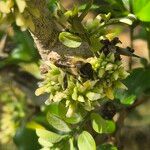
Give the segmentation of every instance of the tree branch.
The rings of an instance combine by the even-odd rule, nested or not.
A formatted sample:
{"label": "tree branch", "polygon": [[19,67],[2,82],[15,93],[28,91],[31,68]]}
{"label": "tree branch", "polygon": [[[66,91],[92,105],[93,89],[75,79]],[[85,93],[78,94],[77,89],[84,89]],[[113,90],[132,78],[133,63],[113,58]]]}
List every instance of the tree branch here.
{"label": "tree branch", "polygon": [[29,1],[27,2],[29,9],[29,10],[33,8],[29,8],[35,6],[39,11],[40,13],[40,18],[38,18],[30,14],[32,18],[33,22],[35,26],[35,30],[34,32],[30,31],[36,45],[42,58],[44,61],[48,61],[54,59],[56,59],[63,56],[75,56],[87,58],[87,57],[92,56],[92,52],[89,50],[89,46],[88,43],[83,43],[80,47],[75,49],[66,47],[61,43],[59,42],[58,37],[58,36],[61,31],[58,26],[59,23],[53,18],[51,14],[46,5],[46,1],[40,0],[32,0],[34,1]]}
{"label": "tree branch", "polygon": [[136,108],[138,106],[148,101],[149,99],[149,97],[144,96],[142,97],[138,100],[135,101],[134,104],[133,104],[129,107],[128,107],[127,111],[129,111],[129,112]]}
{"label": "tree branch", "polygon": [[122,130],[124,125],[124,121],[129,113],[137,107],[142,104],[148,100],[149,100],[149,97],[145,96],[142,96],[142,97],[135,101],[136,102],[131,105],[131,106],[124,109],[119,113],[119,115],[118,119],[116,123],[117,125],[117,129],[114,135],[115,139],[115,144],[117,144],[117,145],[120,150],[123,149],[124,144],[123,143],[121,138],[122,134]]}

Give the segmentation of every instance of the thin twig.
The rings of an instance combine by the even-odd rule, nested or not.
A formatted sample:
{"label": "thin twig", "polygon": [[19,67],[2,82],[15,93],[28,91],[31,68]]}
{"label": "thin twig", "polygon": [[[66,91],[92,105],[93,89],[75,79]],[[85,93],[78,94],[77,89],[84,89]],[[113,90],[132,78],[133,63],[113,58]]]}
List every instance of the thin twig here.
{"label": "thin twig", "polygon": [[150,37],[150,31],[147,31],[147,41],[148,51],[149,61],[150,59],[150,40],[149,35]]}
{"label": "thin twig", "polygon": [[117,129],[114,136],[115,138],[115,143],[119,149],[120,150],[124,149],[123,148],[123,146],[120,138],[122,129],[124,125],[124,121],[127,115],[127,111],[124,109],[119,115],[119,117],[116,124],[117,128]]}
{"label": "thin twig", "polygon": [[137,107],[145,102],[150,98],[148,97],[144,96],[138,100],[136,100],[134,104],[133,104],[129,107],[122,110],[119,115],[117,122],[116,121],[117,128],[116,132],[114,134],[115,139],[115,143],[119,149],[120,150],[124,149],[123,148],[123,145],[121,139],[120,140],[121,135],[121,132],[124,125],[124,121],[130,112]]}
{"label": "thin twig", "polygon": [[[132,24],[129,29],[130,29],[130,46],[133,50],[133,40],[134,28]],[[129,6],[131,15],[133,12],[132,1],[129,1]],[[132,68],[132,57],[130,57],[129,60],[129,70],[133,69]]]}
{"label": "thin twig", "polygon": [[129,112],[136,108],[138,106],[146,102],[147,102],[147,101],[149,98],[145,96],[144,96],[138,100],[136,100],[134,104],[127,108],[127,109]]}
{"label": "thin twig", "polygon": [[[134,32],[134,28],[131,24],[130,29],[130,46],[132,50],[133,48],[133,36]],[[133,69],[132,68],[132,62],[133,64],[132,60],[132,57],[130,57],[129,60],[129,70]]]}

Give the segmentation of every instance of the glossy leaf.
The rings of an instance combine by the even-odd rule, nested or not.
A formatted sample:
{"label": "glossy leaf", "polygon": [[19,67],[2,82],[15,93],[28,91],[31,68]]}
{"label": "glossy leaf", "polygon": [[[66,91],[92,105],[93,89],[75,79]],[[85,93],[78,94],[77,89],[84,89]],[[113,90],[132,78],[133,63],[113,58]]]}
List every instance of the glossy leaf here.
{"label": "glossy leaf", "polygon": [[27,128],[30,129],[34,129],[32,130],[39,129],[44,129],[44,127],[38,123],[34,121],[30,121],[32,122],[28,122],[26,125]]}
{"label": "glossy leaf", "polygon": [[59,107],[59,103],[52,103],[52,104],[46,107],[45,112],[48,112],[56,116],[60,116]]}
{"label": "glossy leaf", "polygon": [[48,111],[47,118],[47,119],[50,125],[54,127],[56,129],[63,132],[70,132],[71,130],[67,124],[61,119],[58,117],[54,115],[49,112]]}
{"label": "glossy leaf", "polygon": [[49,0],[47,6],[48,4],[48,7],[51,12],[55,12],[58,6],[57,3],[59,0]]}
{"label": "glossy leaf", "polygon": [[54,103],[52,104],[46,108],[49,113],[51,113],[51,114],[56,116],[62,119],[67,123],[71,124],[75,124],[79,123],[82,119],[82,116],[78,113],[74,113],[73,116],[69,117],[70,118],[66,117],[67,109],[68,108],[64,107],[66,106],[59,103]]}
{"label": "glossy leaf", "polygon": [[150,14],[149,16],[150,12],[150,1],[148,0],[129,0],[131,1],[134,13],[141,21],[149,22],[150,20]]}
{"label": "glossy leaf", "polygon": [[99,114],[93,113],[91,115],[92,125],[93,129],[98,133],[102,134],[103,133],[113,133],[115,131],[116,127],[114,122],[110,120],[106,120],[102,118]]}
{"label": "glossy leaf", "polygon": [[35,130],[29,129],[25,127],[22,127],[18,129],[14,138],[14,141],[17,146],[18,150],[35,150],[40,149],[40,146],[38,142],[38,138],[35,132]]}
{"label": "glossy leaf", "polygon": [[59,40],[66,46],[72,48],[76,48],[80,46],[82,41],[81,38],[68,32],[61,32],[59,35]]}
{"label": "glossy leaf", "polygon": [[127,94],[136,95],[138,97],[143,93],[149,89],[150,89],[150,79],[149,81],[150,73],[150,68],[136,68],[138,69],[134,69],[124,82],[124,84],[128,87]]}
{"label": "glossy leaf", "polygon": [[18,45],[18,47],[13,50],[11,54],[11,58],[13,59],[20,60],[21,59],[23,61],[30,61],[32,58],[33,57],[29,55],[24,49],[23,45]]}
{"label": "glossy leaf", "polygon": [[62,118],[66,121],[65,122],[72,124],[76,124],[80,122],[82,120],[82,116],[80,115],[81,114],[75,113],[70,117],[69,118],[67,117]]}
{"label": "glossy leaf", "polygon": [[136,99],[136,95],[134,94],[128,94],[128,91],[126,90],[117,90],[115,93],[115,97],[117,100],[118,98],[120,102],[125,105],[132,105]]}
{"label": "glossy leaf", "polygon": [[113,17],[119,17],[126,16],[128,13],[127,9],[125,7],[123,2],[121,1],[123,0],[94,0],[97,2],[95,3],[99,5],[99,7],[98,12],[101,13],[108,14],[106,13],[111,13]]}
{"label": "glossy leaf", "polygon": [[96,150],[96,144],[91,134],[86,131],[83,131],[78,137],[78,146],[79,150],[85,150],[83,149],[88,150]]}
{"label": "glossy leaf", "polygon": [[74,139],[72,138],[69,139],[70,150],[76,150],[74,146],[74,142],[73,144]]}
{"label": "glossy leaf", "polygon": [[[31,37],[28,32],[21,32],[17,29],[16,28],[15,36],[13,38],[14,42],[18,43],[18,46],[16,47],[18,50],[14,52],[12,50],[11,58],[13,59],[17,58],[18,61],[23,61],[27,62],[32,61],[36,61],[39,57],[37,50],[35,49],[33,41]],[[16,55],[18,56],[13,56],[13,52]]]}
{"label": "glossy leaf", "polygon": [[52,147],[54,145],[48,141],[43,139],[44,138],[39,138],[38,141],[41,146],[46,147]]}
{"label": "glossy leaf", "polygon": [[62,140],[65,136],[57,134],[53,132],[49,131],[45,129],[36,129],[36,133],[38,136],[40,138],[51,143],[56,143]]}
{"label": "glossy leaf", "polygon": [[35,49],[34,45],[33,40],[27,31],[26,32],[22,32],[16,28],[14,26],[14,32],[15,32],[13,37],[11,37],[12,46],[11,48],[11,44],[9,49],[10,51],[10,52],[9,56],[5,59],[0,61],[0,68],[1,68],[8,65],[13,64],[18,64],[23,62],[28,63],[34,62],[37,63],[39,59],[39,55],[37,50]]}

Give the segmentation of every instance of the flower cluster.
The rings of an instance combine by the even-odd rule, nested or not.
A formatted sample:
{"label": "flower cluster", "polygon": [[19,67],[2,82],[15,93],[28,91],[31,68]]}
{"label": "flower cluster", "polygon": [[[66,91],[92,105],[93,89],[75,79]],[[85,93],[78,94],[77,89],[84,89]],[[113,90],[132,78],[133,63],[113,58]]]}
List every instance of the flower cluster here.
{"label": "flower cluster", "polygon": [[93,68],[97,75],[97,77],[100,81],[101,86],[103,87],[103,91],[106,97],[110,99],[114,99],[113,91],[118,88],[121,88],[126,89],[125,85],[121,82],[124,79],[130,74],[126,72],[123,66],[121,61],[116,59],[114,53],[110,53],[107,55],[105,55],[102,51],[99,58],[95,57],[89,59],[90,63],[92,64]]}
{"label": "flower cluster", "polygon": [[39,13],[37,9],[33,7],[32,9],[29,9],[27,4],[27,0],[4,0],[0,1],[0,24],[1,22],[5,23],[3,22],[10,24],[8,23],[13,23],[15,19],[16,24],[21,27],[22,30],[26,30],[24,29],[28,28],[33,31],[34,31],[35,27],[32,20],[31,16],[28,14],[32,14],[34,17],[38,17],[39,15]]}
{"label": "flower cluster", "polygon": [[[16,99],[16,97],[9,91],[3,91],[3,94],[1,94],[0,99],[1,106],[0,123],[0,143],[5,144],[11,141],[15,134],[18,126],[19,126],[21,120],[25,115],[24,107],[23,104],[24,96],[19,94],[18,97],[20,99]],[[20,92],[19,90],[18,92]]]}
{"label": "flower cluster", "polygon": [[[94,73],[94,79],[92,80],[88,79],[83,81],[80,75],[76,78],[70,74],[68,74],[66,81],[64,81],[65,71],[64,72],[61,68],[54,66],[56,65],[51,64],[50,67],[51,68],[47,74],[45,74],[45,80],[41,83],[40,84],[40,88],[36,90],[36,95],[39,95],[45,93],[49,93],[50,95],[46,103],[48,105],[54,102],[61,102],[65,103],[65,104],[68,109],[66,116],[69,117],[77,110],[78,106],[82,106],[85,110],[90,111],[100,104],[98,103],[105,98],[112,99],[113,101],[114,97],[113,93],[116,88],[126,88],[121,81],[121,80],[125,79],[128,75],[128,74],[125,70],[120,60],[116,60],[114,54],[110,52],[107,56],[102,52],[99,57],[95,57],[89,58],[85,61],[90,63],[92,66]],[[65,90],[63,87],[64,82],[67,82],[67,87]]]}

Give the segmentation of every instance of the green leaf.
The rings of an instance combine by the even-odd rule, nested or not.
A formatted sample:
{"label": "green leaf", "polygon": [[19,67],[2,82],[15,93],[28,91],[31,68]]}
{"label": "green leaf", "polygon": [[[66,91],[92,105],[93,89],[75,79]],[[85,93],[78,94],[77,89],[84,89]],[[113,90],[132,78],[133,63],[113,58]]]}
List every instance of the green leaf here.
{"label": "green leaf", "polygon": [[[86,4],[83,4],[79,6],[79,11],[84,11],[86,7]],[[99,5],[97,5],[93,4],[90,9],[90,10],[94,10],[99,9]]]}
{"label": "green leaf", "polygon": [[77,100],[78,96],[78,91],[76,86],[73,90],[72,98],[73,100]]}
{"label": "green leaf", "polygon": [[66,19],[71,18],[75,19],[76,17],[77,15],[78,17],[79,10],[77,6],[74,6],[72,10],[69,10],[64,13],[65,18],[68,18]]}
{"label": "green leaf", "polygon": [[18,45],[18,47],[13,50],[11,54],[11,58],[13,59],[25,61],[30,61],[32,58],[33,57],[29,55],[24,49],[23,45]]}
{"label": "green leaf", "polygon": [[33,120],[32,121],[27,123],[26,126],[28,129],[33,129],[34,130],[38,128],[39,129],[43,129],[44,127],[40,124],[36,122]]}
{"label": "green leaf", "polygon": [[117,147],[114,146],[110,144],[103,144],[99,146],[98,146],[97,150],[118,150]]}
{"label": "green leaf", "polygon": [[98,5],[99,5],[98,13],[102,13],[104,14],[111,13],[113,18],[116,17],[122,17],[127,15],[128,13],[127,9],[125,8],[124,3],[120,0],[96,0]]}
{"label": "green leaf", "polygon": [[59,103],[52,103],[52,104],[47,106],[45,111],[57,116],[60,116],[59,109]]}
{"label": "green leaf", "polygon": [[119,19],[119,21],[128,25],[132,25],[133,23],[136,19],[135,15],[131,14],[130,14],[127,16]]}
{"label": "green leaf", "polygon": [[29,129],[24,126],[18,129],[14,138],[14,141],[17,146],[18,150],[35,150],[40,149],[40,146],[38,142],[38,138],[35,132],[35,130]]}
{"label": "green leaf", "polygon": [[65,117],[63,118],[65,122],[72,124],[76,124],[80,122],[82,120],[82,116],[80,114],[74,113],[71,117],[67,118],[69,117]]}
{"label": "green leaf", "polygon": [[58,118],[62,118],[65,122],[71,124],[75,124],[79,123],[82,119],[82,116],[80,114],[76,113],[72,114],[74,115],[68,118],[67,116],[66,118],[67,108],[66,109],[65,105],[58,103],[54,103],[46,107],[46,112],[48,112],[53,115],[57,116]]}
{"label": "green leaf", "polygon": [[29,63],[33,62],[37,63],[39,59],[39,55],[37,50],[36,50],[34,46],[33,39],[32,39],[30,34],[26,31],[27,32],[22,32],[15,27],[13,27],[15,33],[13,37],[11,37],[11,41],[12,45],[16,46],[14,47],[10,47],[10,52],[9,56],[5,59],[0,61],[0,68],[1,68],[8,65],[13,64],[18,64],[23,62],[24,63]]}
{"label": "green leaf", "polygon": [[[95,32],[97,30],[98,30],[101,24],[100,23],[101,19],[100,15],[97,15],[96,18],[95,18],[92,20],[86,23],[86,26],[87,30],[90,34],[94,32],[93,31]],[[94,42],[95,37],[93,36],[90,37],[91,43],[93,39]]]}
{"label": "green leaf", "polygon": [[149,16],[150,12],[150,1],[148,0],[129,0],[131,1],[134,13],[141,21],[149,22],[150,20],[150,14]]}
{"label": "green leaf", "polygon": [[120,99],[121,103],[127,105],[132,105],[136,99],[136,96],[135,95],[131,95],[123,99]]}
{"label": "green leaf", "polygon": [[115,93],[115,98],[120,100],[121,103],[127,105],[131,105],[135,102],[136,98],[143,94],[143,93],[145,94],[149,94],[150,92],[150,79],[149,81],[150,73],[150,68],[146,67],[148,68],[139,68],[132,70],[132,71],[128,77],[124,80],[124,83],[128,89],[129,90],[117,90]]}
{"label": "green leaf", "polygon": [[91,45],[91,50],[95,52],[98,51],[102,48],[103,44],[101,44],[99,38],[90,37],[92,38],[90,38],[91,43],[90,47]]}
{"label": "green leaf", "polygon": [[96,150],[96,144],[91,134],[86,131],[84,131],[79,135],[78,139],[77,143],[78,141],[78,146],[79,150]]}
{"label": "green leaf", "polygon": [[[20,30],[16,29],[15,30],[15,34],[13,38],[13,40],[17,45],[15,52],[12,51],[11,56],[11,58],[15,59],[17,57],[17,60],[22,61],[28,62],[30,61],[34,61],[36,62],[39,58],[39,56],[37,50],[35,49],[33,39],[32,39],[30,34],[26,31],[27,32],[21,32]],[[13,54],[17,55],[17,56],[13,56]]]}
{"label": "green leaf", "polygon": [[60,135],[50,131],[43,129],[36,129],[36,133],[38,136],[40,138],[51,143],[56,143],[60,141],[65,137],[67,136]]}
{"label": "green leaf", "polygon": [[80,46],[82,41],[81,38],[68,32],[61,32],[59,35],[59,40],[66,46],[72,48],[76,48]]}
{"label": "green leaf", "polygon": [[52,114],[49,112],[47,114],[47,119],[50,125],[51,125],[56,129],[63,132],[70,132],[71,130],[67,124],[62,120],[56,116]]}
{"label": "green leaf", "polygon": [[138,97],[142,94],[149,89],[150,89],[150,79],[149,81],[150,75],[150,68],[136,68],[138,69],[134,69],[131,73],[130,76],[128,76],[124,82],[124,83],[128,88],[127,94],[132,95],[136,95]]}
{"label": "green leaf", "polygon": [[117,100],[118,98],[120,102],[125,105],[131,105],[135,102],[136,98],[136,95],[134,94],[129,94],[127,90],[120,90],[120,89],[115,92],[115,97]]}
{"label": "green leaf", "polygon": [[51,12],[55,12],[58,6],[57,4],[58,0],[49,0],[47,5],[49,9]]}
{"label": "green leaf", "polygon": [[48,141],[43,139],[44,138],[39,138],[38,141],[41,146],[46,147],[52,147],[54,145]]}
{"label": "green leaf", "polygon": [[74,146],[74,142],[73,144],[74,139],[72,138],[69,139],[70,150],[76,150]]}
{"label": "green leaf", "polygon": [[75,113],[70,117],[66,117],[66,114],[68,110],[69,109],[64,106],[66,105],[61,104],[60,103],[58,108],[59,110],[59,117],[63,119],[66,123],[72,124],[76,124],[80,122],[82,119],[82,117],[80,113]]}
{"label": "green leaf", "polygon": [[93,113],[91,115],[92,125],[93,129],[98,133],[102,133],[100,134],[105,133],[113,133],[115,131],[116,127],[115,123],[114,122],[110,120],[106,120],[102,118],[99,114]]}

